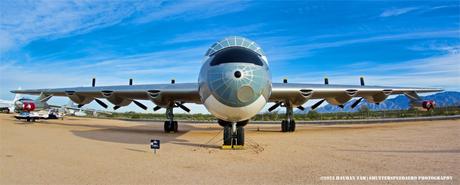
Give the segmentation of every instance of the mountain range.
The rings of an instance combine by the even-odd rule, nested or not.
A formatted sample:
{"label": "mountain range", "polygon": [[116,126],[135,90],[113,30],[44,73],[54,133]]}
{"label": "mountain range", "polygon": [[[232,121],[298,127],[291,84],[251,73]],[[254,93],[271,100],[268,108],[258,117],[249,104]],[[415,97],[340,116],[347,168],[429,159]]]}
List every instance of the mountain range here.
{"label": "mountain range", "polygon": [[[346,103],[344,109],[337,106],[328,104],[322,107],[316,109],[316,111],[324,113],[329,112],[354,112],[359,111],[360,108],[365,106],[371,110],[406,110],[410,108],[409,99],[403,95],[399,95],[393,98],[389,99],[382,102],[378,105],[373,103],[370,103],[363,99],[360,104],[353,109],[350,107],[354,100],[350,100],[350,101]],[[434,100],[436,104],[436,107],[453,106],[460,106],[460,92],[450,91],[438,93],[432,95],[424,96],[420,96],[424,100]],[[307,108],[303,111],[299,110],[295,113],[305,113],[311,110]]]}

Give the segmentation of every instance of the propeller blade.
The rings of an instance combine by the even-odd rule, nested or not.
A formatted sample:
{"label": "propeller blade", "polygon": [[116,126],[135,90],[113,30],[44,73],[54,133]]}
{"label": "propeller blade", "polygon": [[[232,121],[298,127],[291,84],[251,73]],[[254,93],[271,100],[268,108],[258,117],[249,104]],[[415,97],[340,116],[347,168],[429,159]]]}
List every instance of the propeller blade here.
{"label": "propeller blade", "polygon": [[344,107],[344,105],[339,105],[337,106],[343,109]]}
{"label": "propeller blade", "polygon": [[326,99],[323,99],[319,101],[312,106],[311,109],[312,110],[316,109],[316,108],[322,104],[325,100]]}
{"label": "propeller blade", "polygon": [[120,108],[122,106],[114,106],[113,109],[116,110]]}
{"label": "propeller blade", "polygon": [[296,107],[302,111],[304,111],[306,109],[302,106],[301,106]]}
{"label": "propeller blade", "polygon": [[182,109],[187,112],[190,112],[190,109],[183,105],[184,104],[176,103],[176,105]]}
{"label": "propeller blade", "polygon": [[155,111],[157,111],[163,107],[157,106],[152,109]]}
{"label": "propeller blade", "polygon": [[98,104],[105,108],[109,108],[107,107],[109,106],[102,101],[98,99],[94,99]]}
{"label": "propeller blade", "polygon": [[282,102],[278,102],[272,106],[267,110],[270,112],[271,112],[277,108],[282,104]]}
{"label": "propeller blade", "polygon": [[84,107],[84,104],[80,104],[76,107],[81,108],[83,105]]}
{"label": "propeller blade", "polygon": [[362,100],[364,98],[359,98],[361,99],[356,100],[351,106],[352,109],[356,107]]}
{"label": "propeller blade", "polygon": [[146,106],[143,104],[135,100],[133,100],[134,103],[141,108],[145,110],[147,110],[147,106]]}

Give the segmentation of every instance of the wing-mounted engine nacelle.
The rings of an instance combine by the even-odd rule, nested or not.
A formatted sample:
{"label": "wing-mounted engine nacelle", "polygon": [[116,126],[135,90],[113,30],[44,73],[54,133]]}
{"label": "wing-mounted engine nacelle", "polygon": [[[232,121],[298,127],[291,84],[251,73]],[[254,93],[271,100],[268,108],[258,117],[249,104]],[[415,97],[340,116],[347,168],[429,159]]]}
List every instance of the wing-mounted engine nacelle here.
{"label": "wing-mounted engine nacelle", "polygon": [[358,91],[355,89],[348,89],[344,92],[336,95],[336,96],[328,98],[326,98],[326,100],[329,104],[341,106],[348,102],[350,99],[356,95]]}
{"label": "wing-mounted engine nacelle", "polygon": [[413,101],[411,102],[411,106],[414,108],[416,108],[429,111],[430,110],[434,109],[436,105],[435,101],[431,100],[426,100],[422,101]]}
{"label": "wing-mounted engine nacelle", "polygon": [[300,106],[307,102],[311,97],[313,93],[313,90],[309,89],[301,89],[299,92],[299,94],[294,94],[290,96],[289,95],[289,100],[291,104],[291,106],[295,107]]}
{"label": "wing-mounted engine nacelle", "polygon": [[390,89],[386,89],[374,95],[370,96],[365,96],[366,101],[370,103],[379,103],[383,101],[388,98],[388,96],[392,94],[392,90]]}
{"label": "wing-mounted engine nacelle", "polygon": [[75,103],[79,105],[84,105],[89,103],[94,100],[94,98],[85,96],[84,95],[80,95],[78,94],[74,91],[66,91],[65,93],[67,97]]}
{"label": "wing-mounted engine nacelle", "polygon": [[161,92],[158,90],[148,90],[147,93],[150,100],[155,104],[160,107],[167,107],[170,103],[170,101],[164,101],[162,97]]}
{"label": "wing-mounted engine nacelle", "polygon": [[117,94],[112,91],[103,91],[101,92],[104,98],[105,97],[109,102],[113,104],[117,107],[120,107],[129,105],[132,101],[133,100],[125,98],[115,95]]}

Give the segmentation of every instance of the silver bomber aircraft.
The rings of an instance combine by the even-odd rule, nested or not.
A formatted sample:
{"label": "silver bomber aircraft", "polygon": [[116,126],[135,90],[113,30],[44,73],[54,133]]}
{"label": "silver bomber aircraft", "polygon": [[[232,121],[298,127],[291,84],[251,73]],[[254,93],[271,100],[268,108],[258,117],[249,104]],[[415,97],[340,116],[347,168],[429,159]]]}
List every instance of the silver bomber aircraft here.
{"label": "silver bomber aircraft", "polygon": [[404,94],[409,98],[412,105],[429,109],[434,108],[434,101],[422,101],[416,93],[421,93],[442,91],[441,89],[433,88],[394,87],[386,86],[365,86],[362,77],[360,85],[330,85],[327,78],[323,84],[288,83],[286,79],[281,83],[272,83],[267,57],[259,46],[254,42],[246,38],[233,36],[217,42],[210,47],[205,55],[205,59],[199,75],[198,83],[177,83],[173,80],[168,84],[158,84],[132,85],[132,79],[129,85],[111,86],[95,86],[95,78],[91,87],[82,87],[47,89],[21,90],[12,90],[13,93],[40,95],[46,100],[53,96],[67,96],[80,107],[94,101],[106,108],[109,107],[99,99],[104,98],[114,105],[114,110],[128,105],[132,102],[144,109],[148,108],[137,100],[149,100],[156,104],[155,111],[165,107],[168,120],[164,122],[164,132],[177,132],[178,126],[173,113],[174,108],[180,108],[188,112],[191,110],[183,104],[188,103],[203,104],[209,112],[218,118],[218,122],[223,128],[223,145],[244,145],[244,127],[250,118],[254,116],[269,102],[276,103],[268,109],[271,111],[281,106],[286,109],[286,117],[281,123],[281,131],[286,132],[291,132],[295,130],[295,122],[293,115],[293,108],[304,109],[303,104],[312,99],[321,99],[310,108],[314,109],[324,102],[343,107],[343,105],[354,97],[359,98],[351,105],[354,107],[359,104],[361,100],[365,99],[369,102],[378,104],[386,99],[389,95]]}

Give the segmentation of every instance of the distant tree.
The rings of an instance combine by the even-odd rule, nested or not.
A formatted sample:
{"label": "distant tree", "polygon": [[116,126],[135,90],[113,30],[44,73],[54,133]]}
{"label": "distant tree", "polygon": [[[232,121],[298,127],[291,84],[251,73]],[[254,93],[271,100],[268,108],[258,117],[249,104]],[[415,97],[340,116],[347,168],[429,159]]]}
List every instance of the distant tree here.
{"label": "distant tree", "polygon": [[318,120],[320,118],[320,114],[316,111],[314,110],[310,110],[312,111],[309,111],[307,115],[308,119],[313,120]]}

